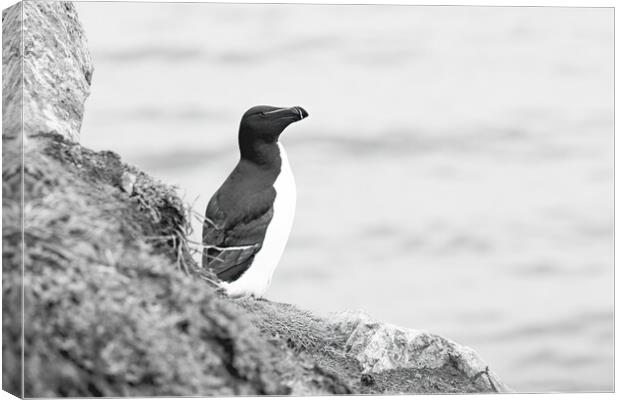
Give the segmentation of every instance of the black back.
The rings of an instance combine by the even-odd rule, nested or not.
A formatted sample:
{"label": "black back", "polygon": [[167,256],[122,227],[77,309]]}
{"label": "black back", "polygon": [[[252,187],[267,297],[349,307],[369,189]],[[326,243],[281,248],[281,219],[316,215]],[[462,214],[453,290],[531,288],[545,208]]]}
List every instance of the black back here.
{"label": "black back", "polygon": [[277,140],[282,131],[292,122],[305,118],[308,114],[301,108],[280,108],[265,106],[256,106],[247,111],[242,118],[239,131],[239,144],[241,159],[229,176],[212,197],[206,209],[202,235],[203,245],[203,268],[211,268],[221,280],[231,282],[239,278],[251,265],[256,255],[261,249],[267,228],[273,216],[273,204],[277,193],[273,186],[280,172],[281,160]]}
{"label": "black back", "polygon": [[203,252],[203,267],[211,268],[222,280],[230,282],[236,280],[252,263],[255,255],[261,248],[267,228],[273,216],[273,204],[276,194],[273,185],[280,170],[280,159],[278,154],[277,161],[279,167],[264,169],[243,159],[239,162],[233,171],[211,199],[207,207],[203,229],[203,244],[207,246]]}

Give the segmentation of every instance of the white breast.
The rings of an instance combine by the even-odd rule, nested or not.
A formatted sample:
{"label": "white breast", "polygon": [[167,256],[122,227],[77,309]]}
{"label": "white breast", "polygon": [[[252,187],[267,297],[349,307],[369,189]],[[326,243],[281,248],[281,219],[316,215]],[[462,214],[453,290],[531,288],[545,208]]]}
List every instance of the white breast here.
{"label": "white breast", "polygon": [[276,196],[273,206],[273,217],[267,229],[261,250],[257,254],[250,268],[236,281],[229,283],[222,283],[228,294],[232,296],[254,295],[260,297],[264,294],[271,282],[272,275],[280,260],[287,242],[293,223],[296,205],[296,189],[294,177],[291,170],[286,152],[282,144],[278,143],[281,160],[281,170],[274,184]]}

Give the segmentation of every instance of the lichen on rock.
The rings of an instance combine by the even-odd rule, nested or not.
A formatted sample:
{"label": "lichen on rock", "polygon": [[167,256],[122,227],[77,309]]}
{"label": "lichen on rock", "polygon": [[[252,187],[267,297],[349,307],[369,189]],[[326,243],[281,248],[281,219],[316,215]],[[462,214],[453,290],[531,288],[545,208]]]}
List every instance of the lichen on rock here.
{"label": "lichen on rock", "polygon": [[18,137],[22,134],[22,110],[23,112],[23,128],[27,135],[53,131],[72,141],[79,141],[79,136],[85,102],[90,92],[90,86],[94,69],[85,34],[79,21],[75,7],[71,2],[47,1],[25,1],[3,11],[3,136]]}
{"label": "lichen on rock", "polygon": [[442,337],[418,330],[402,328],[375,320],[362,312],[341,312],[326,318],[320,318],[288,304],[248,299],[232,300],[249,312],[253,323],[266,335],[275,339],[281,345],[295,350],[297,354],[309,357],[319,369],[339,378],[342,386],[352,393],[369,394],[453,393],[509,392],[510,388],[501,382],[484,361],[472,350]]}
{"label": "lichen on rock", "polygon": [[14,138],[21,138],[22,131],[23,91],[23,79],[22,69],[23,65],[22,42],[23,29],[22,12],[22,3],[19,3],[2,11],[2,48],[3,68],[2,72],[3,92],[2,106],[3,122],[3,136]]}
{"label": "lichen on rock", "polygon": [[407,329],[375,320],[363,312],[343,312],[333,316],[331,321],[336,324],[341,331],[350,332],[344,345],[347,355],[357,360],[365,373],[380,373],[405,367],[413,370],[438,371],[444,368],[453,368],[457,374],[470,380],[478,391],[511,391],[497,377],[473,350],[437,335],[431,334],[423,330]]}

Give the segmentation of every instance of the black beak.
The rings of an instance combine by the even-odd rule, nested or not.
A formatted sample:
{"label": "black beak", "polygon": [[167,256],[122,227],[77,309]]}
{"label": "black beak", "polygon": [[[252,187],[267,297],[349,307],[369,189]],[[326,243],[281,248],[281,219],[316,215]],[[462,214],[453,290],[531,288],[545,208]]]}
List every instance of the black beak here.
{"label": "black beak", "polygon": [[305,118],[309,115],[307,111],[301,107],[297,106],[295,107],[291,107],[294,109],[298,112],[300,117],[299,119],[301,120]]}
{"label": "black beak", "polygon": [[296,106],[294,107],[285,108],[281,108],[271,111],[266,112],[263,114],[272,116],[276,118],[293,117],[298,121],[304,119],[309,115],[307,111],[301,107]]}

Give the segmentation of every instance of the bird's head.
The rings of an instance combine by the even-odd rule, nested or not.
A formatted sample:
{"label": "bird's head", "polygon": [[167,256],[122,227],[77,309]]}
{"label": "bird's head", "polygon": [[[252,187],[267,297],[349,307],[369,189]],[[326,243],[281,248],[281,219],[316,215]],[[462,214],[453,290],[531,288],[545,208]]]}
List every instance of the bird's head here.
{"label": "bird's head", "polygon": [[261,106],[254,106],[245,112],[241,120],[239,133],[241,141],[249,143],[257,142],[272,143],[277,142],[280,135],[289,124],[306,118],[309,114],[301,107],[283,107]]}

